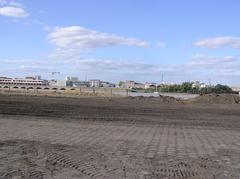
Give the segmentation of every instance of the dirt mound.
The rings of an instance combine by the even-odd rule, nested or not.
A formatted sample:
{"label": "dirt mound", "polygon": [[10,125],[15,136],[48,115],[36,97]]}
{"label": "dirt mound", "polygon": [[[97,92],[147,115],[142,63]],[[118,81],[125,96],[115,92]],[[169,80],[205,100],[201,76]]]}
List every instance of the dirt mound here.
{"label": "dirt mound", "polygon": [[168,103],[178,103],[182,101],[180,99],[168,96],[159,95],[159,98],[158,99],[163,102]]}
{"label": "dirt mound", "polygon": [[188,102],[194,103],[215,104],[240,104],[240,96],[232,94],[206,94],[187,101],[190,101]]}
{"label": "dirt mound", "polygon": [[149,100],[162,102],[163,103],[180,103],[181,101],[180,99],[168,96],[159,95],[159,97],[149,96],[150,97],[138,96],[135,97],[129,96],[128,99],[141,100],[146,100],[150,101]]}

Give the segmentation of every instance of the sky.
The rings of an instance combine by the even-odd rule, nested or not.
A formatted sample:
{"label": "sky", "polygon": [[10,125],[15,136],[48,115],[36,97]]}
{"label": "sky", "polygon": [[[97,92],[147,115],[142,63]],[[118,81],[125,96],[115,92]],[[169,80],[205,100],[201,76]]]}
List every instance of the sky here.
{"label": "sky", "polygon": [[[162,77],[166,83],[180,83],[186,81],[199,81],[214,84],[220,83],[235,86],[240,86],[240,27],[239,23],[240,11],[240,0],[203,0],[199,1],[181,0],[120,0],[50,0],[0,0],[0,76],[17,77],[40,75],[44,78],[49,79],[53,78],[62,79],[66,76],[76,76],[80,79],[100,79],[105,81],[116,82],[122,80],[134,80],[140,82],[162,82]],[[52,72],[61,72],[53,76]]]}

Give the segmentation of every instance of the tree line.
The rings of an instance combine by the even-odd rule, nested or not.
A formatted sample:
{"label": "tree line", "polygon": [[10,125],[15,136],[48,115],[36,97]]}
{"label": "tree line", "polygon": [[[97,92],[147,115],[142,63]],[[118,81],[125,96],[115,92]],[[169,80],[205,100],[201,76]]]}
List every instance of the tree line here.
{"label": "tree line", "polygon": [[152,92],[156,91],[161,92],[168,92],[185,93],[192,93],[199,94],[216,93],[234,93],[234,92],[230,87],[226,85],[218,84],[214,86],[210,86],[202,87],[199,86],[193,87],[193,82],[184,82],[181,84],[163,84],[156,87],[153,87],[145,90],[145,92]]}

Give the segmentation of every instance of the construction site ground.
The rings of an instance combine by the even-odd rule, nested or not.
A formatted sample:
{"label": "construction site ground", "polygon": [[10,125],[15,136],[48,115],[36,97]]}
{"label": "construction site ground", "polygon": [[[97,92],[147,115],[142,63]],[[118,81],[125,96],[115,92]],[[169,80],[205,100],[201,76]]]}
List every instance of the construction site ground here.
{"label": "construction site ground", "polygon": [[224,104],[202,102],[182,102],[178,100],[157,98],[136,98],[132,97],[120,98],[89,97],[81,98],[47,97],[6,95],[0,95],[0,179],[64,179],[95,178],[118,179],[126,178],[133,179],[240,179],[240,104]]}

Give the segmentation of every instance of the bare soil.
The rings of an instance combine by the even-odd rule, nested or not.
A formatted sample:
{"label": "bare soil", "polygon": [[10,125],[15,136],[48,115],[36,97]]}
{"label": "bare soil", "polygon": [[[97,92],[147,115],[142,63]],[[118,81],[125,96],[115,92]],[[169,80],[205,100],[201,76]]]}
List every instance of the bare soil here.
{"label": "bare soil", "polygon": [[185,102],[170,98],[145,98],[141,97],[115,98],[92,97],[88,98],[78,98],[23,96],[16,96],[0,95],[0,179],[66,179],[89,178],[137,178],[150,179],[154,178],[173,179],[240,179],[240,105],[236,103],[214,103],[203,100],[199,102]]}
{"label": "bare soil", "polygon": [[214,104],[240,104],[240,96],[236,94],[204,94],[206,95],[202,95],[198,97],[188,100],[188,102],[197,103]]}

